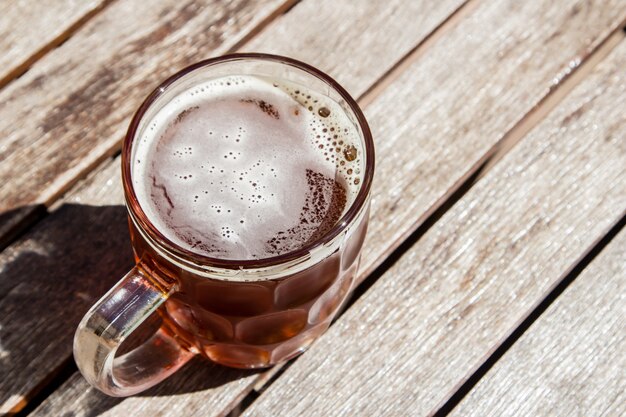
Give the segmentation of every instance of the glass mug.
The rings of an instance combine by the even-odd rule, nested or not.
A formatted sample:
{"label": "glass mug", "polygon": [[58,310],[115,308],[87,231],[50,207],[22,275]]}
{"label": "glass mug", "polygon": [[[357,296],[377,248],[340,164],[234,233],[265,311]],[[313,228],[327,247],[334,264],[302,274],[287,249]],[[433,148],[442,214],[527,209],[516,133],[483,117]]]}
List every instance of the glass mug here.
{"label": "glass mug", "polygon": [[[261,368],[285,361],[304,351],[328,326],[345,301],[352,288],[368,223],[370,191],[374,168],[374,147],[369,127],[357,104],[342,87],[324,73],[306,64],[285,57],[251,53],[229,55],[203,61],[182,70],[165,81],[148,96],[132,119],[122,149],[122,176],[136,266],[89,310],[79,325],[74,338],[74,356],[79,369],[90,384],[111,396],[128,396],[145,390],[172,374],[197,354],[223,365],[239,368]],[[329,98],[339,105],[360,136],[364,171],[356,197],[329,232],[296,250],[263,259],[237,260],[213,258],[188,251],[170,240],[154,226],[142,209],[132,184],[132,156],[133,146],[158,110],[184,90],[204,81],[230,75],[252,75],[283,79],[302,85]],[[115,357],[119,347],[137,327],[155,314],[162,320],[160,326],[148,339],[127,353]]]}

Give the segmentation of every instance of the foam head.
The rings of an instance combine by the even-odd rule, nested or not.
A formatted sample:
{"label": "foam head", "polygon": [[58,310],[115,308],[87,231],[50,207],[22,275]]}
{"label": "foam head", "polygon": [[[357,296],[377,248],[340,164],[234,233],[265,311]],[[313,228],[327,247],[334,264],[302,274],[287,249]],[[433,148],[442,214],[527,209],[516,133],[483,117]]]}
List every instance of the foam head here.
{"label": "foam head", "polygon": [[250,76],[231,76],[204,82],[179,94],[159,110],[136,141],[133,150],[132,179],[138,201],[151,222],[170,240],[185,249],[203,255],[224,259],[261,259],[294,251],[326,234],[349,207],[358,192],[363,164],[362,145],[358,130],[339,105],[328,97],[304,87],[281,80]]}

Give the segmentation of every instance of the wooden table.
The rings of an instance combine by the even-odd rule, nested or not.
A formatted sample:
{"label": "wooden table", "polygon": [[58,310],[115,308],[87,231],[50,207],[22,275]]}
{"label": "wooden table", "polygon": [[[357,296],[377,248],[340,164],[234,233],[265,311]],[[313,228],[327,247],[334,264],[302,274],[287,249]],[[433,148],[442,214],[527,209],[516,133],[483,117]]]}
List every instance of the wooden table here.
{"label": "wooden table", "polygon": [[[212,416],[242,413],[247,416],[512,415],[626,415],[626,162],[626,3],[622,0],[555,1],[551,0],[424,0],[350,1],[314,0],[207,1],[59,0],[44,2],[26,0],[0,3],[0,315],[0,413],[41,416]],[[71,354],[73,333],[84,312],[132,266],[120,179],[119,149],[131,115],[148,92],[163,79],[192,62],[233,51],[260,51],[292,56],[327,71],[357,97],[370,122],[378,151],[370,227],[353,302],[309,351],[284,366],[260,372],[231,370],[196,359],[161,385],[129,399],[109,398],[92,389],[77,372]]]}

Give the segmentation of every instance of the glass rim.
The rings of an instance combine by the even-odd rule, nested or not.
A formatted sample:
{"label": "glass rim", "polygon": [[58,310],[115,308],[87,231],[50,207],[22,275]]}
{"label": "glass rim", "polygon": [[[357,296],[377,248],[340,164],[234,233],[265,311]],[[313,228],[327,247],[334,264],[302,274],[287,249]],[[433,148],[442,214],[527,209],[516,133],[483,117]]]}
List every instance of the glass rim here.
{"label": "glass rim", "polygon": [[[123,143],[121,156],[122,180],[128,209],[139,227],[159,246],[180,259],[190,261],[199,267],[206,266],[228,269],[255,269],[276,266],[305,257],[313,250],[332,241],[356,219],[367,201],[372,183],[375,163],[373,138],[368,124],[359,106],[346,90],[330,76],[310,65],[294,59],[278,55],[259,53],[233,53],[203,60],[186,67],[172,75],[156,87],[144,100],[132,118]],[[295,250],[271,257],[256,259],[224,259],[203,255],[187,250],[164,236],[152,223],[144,212],[136,196],[132,182],[131,164],[132,148],[138,128],[144,115],[155,101],[176,81],[197,70],[226,62],[243,61],[246,60],[269,61],[294,67],[318,78],[339,94],[346,103],[354,116],[363,136],[365,155],[365,166],[360,188],[355,199],[343,215],[329,231],[319,238]]]}

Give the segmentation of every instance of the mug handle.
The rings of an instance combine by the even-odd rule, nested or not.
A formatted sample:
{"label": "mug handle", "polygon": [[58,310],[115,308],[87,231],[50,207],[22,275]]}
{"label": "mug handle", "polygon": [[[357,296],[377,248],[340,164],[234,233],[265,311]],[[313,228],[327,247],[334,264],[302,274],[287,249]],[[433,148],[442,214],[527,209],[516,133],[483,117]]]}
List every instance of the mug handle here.
{"label": "mug handle", "polygon": [[124,340],[143,322],[157,310],[177,288],[175,284],[166,288],[154,280],[147,271],[138,264],[88,311],[81,321],[75,334],[73,348],[75,360],[80,371],[89,383],[108,395],[119,397],[132,395],[151,387],[169,376],[191,359],[194,354],[181,346],[173,335],[161,326],[148,340],[129,352],[115,358],[116,351]]}

